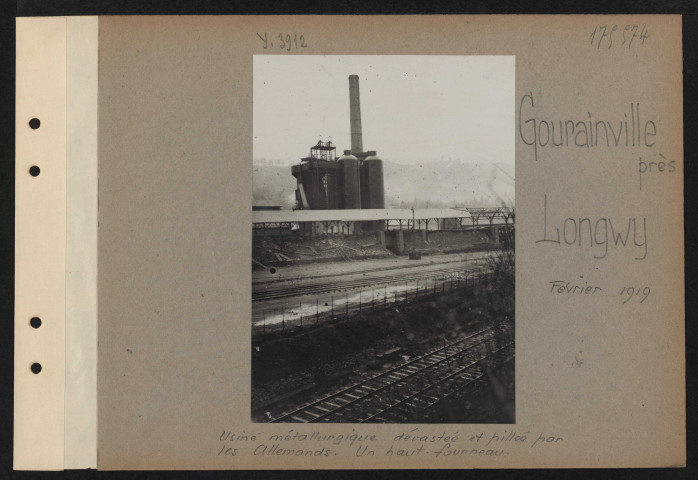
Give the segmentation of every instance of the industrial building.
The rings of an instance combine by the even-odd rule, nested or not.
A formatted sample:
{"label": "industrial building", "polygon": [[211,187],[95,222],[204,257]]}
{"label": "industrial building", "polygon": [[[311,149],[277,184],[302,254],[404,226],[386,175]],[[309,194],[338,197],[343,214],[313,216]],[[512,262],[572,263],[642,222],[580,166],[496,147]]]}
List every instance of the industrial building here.
{"label": "industrial building", "polygon": [[[309,155],[291,167],[291,173],[296,179],[296,206],[294,211],[281,211],[276,206],[259,203],[253,207],[253,235],[262,237],[295,235],[306,236],[325,234],[355,234],[376,232],[383,245],[394,243],[399,244],[405,231],[405,235],[419,234],[425,238],[429,230],[460,230],[480,228],[487,228],[492,231],[493,238],[498,240],[501,223],[495,224],[495,220],[507,225],[514,222],[514,210],[508,207],[444,209],[385,209],[383,162],[373,150],[364,151],[363,144],[358,75],[349,75],[351,150],[346,150],[338,159],[335,145],[330,141],[319,141],[310,148]],[[478,223],[481,218],[489,220],[488,225]]]}
{"label": "industrial building", "polygon": [[[360,104],[359,79],[357,75],[350,75],[349,83],[351,150],[345,150],[341,157],[336,157],[336,148],[331,141],[325,142],[320,141],[310,148],[309,156],[301,159],[300,164],[292,166],[292,174],[297,180],[296,199],[297,209],[308,210],[338,210],[385,209],[385,199],[382,160],[378,157],[376,151],[363,151],[363,145]],[[384,229],[384,222],[367,221],[359,225],[362,231],[375,231]]]}

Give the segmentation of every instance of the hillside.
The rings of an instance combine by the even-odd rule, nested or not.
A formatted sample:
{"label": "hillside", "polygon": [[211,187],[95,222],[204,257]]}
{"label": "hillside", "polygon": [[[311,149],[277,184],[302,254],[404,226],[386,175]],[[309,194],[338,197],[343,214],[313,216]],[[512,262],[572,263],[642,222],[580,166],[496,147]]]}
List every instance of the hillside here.
{"label": "hillside", "polygon": [[[514,172],[504,173],[501,168],[491,164],[465,163],[458,161],[445,161],[406,165],[384,161],[384,179],[387,208],[409,207],[413,206],[418,208],[433,207],[446,207],[458,205],[512,205],[514,201],[514,180],[508,176]],[[291,174],[289,166],[255,165],[253,169],[253,196],[255,200],[270,200],[285,206],[283,208],[292,208],[294,200],[295,179]]]}
{"label": "hillside", "polygon": [[460,205],[491,205],[514,204],[514,180],[507,176],[502,170],[491,164],[463,163],[456,161],[447,161],[410,165],[403,165],[385,161],[384,166],[384,178],[386,197],[386,207],[414,206],[418,208],[431,207],[446,207]]}
{"label": "hillside", "polygon": [[295,198],[296,180],[291,174],[291,166],[277,166],[259,165],[255,164],[253,167],[253,200],[268,200],[280,205],[285,209],[292,209],[295,203]]}

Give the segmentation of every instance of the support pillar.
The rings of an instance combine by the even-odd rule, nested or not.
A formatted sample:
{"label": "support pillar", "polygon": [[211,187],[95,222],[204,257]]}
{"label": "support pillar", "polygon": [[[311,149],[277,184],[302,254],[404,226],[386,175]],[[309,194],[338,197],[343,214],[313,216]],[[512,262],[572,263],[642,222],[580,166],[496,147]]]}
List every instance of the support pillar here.
{"label": "support pillar", "polygon": [[395,233],[396,237],[395,246],[396,253],[401,256],[404,252],[405,245],[404,244],[404,234],[402,230],[397,230]]}

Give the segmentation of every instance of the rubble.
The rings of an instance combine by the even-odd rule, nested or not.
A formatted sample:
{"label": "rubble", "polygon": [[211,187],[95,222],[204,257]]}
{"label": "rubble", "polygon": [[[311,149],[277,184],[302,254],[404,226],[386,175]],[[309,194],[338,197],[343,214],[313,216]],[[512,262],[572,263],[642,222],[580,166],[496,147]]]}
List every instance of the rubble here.
{"label": "rubble", "polygon": [[271,265],[298,264],[331,261],[351,261],[363,259],[392,257],[393,253],[377,242],[372,234],[339,236],[320,236],[309,238],[283,238],[279,237],[255,238],[253,242],[253,268],[267,268]]}

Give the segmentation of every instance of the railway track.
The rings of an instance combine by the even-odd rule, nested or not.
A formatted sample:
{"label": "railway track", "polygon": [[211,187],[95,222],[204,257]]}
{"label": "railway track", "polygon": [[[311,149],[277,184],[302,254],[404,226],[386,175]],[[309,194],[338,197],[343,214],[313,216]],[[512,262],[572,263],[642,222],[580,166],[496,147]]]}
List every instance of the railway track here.
{"label": "railway track", "polygon": [[410,272],[351,280],[327,282],[320,285],[292,286],[265,289],[252,292],[252,302],[315,294],[328,293],[366,287],[424,280],[437,280],[455,277],[480,273],[484,272],[484,268],[479,264],[472,264],[467,266],[420,272]]}
{"label": "railway track", "polygon": [[388,370],[335,392],[271,419],[270,422],[332,423],[345,422],[358,423],[369,422],[392,423],[404,423],[413,415],[426,409],[454,393],[476,382],[482,382],[484,375],[483,365],[484,361],[500,364],[513,356],[513,330],[510,326],[497,331],[493,326],[471,334],[460,340],[443,346]]}

